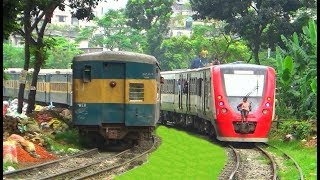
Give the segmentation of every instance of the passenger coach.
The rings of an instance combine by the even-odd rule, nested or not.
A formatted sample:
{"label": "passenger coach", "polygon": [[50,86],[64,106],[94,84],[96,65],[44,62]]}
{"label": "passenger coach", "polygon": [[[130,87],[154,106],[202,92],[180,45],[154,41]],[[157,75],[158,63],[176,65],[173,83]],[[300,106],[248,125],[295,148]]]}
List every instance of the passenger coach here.
{"label": "passenger coach", "polygon": [[[275,72],[273,68],[265,66],[249,64],[235,63],[229,64],[217,65],[203,68],[161,72],[161,76],[165,78],[161,91],[161,115],[160,122],[165,124],[168,120],[178,125],[196,128],[200,131],[216,137],[221,141],[254,142],[265,142],[269,139],[267,137],[271,127],[271,123],[274,116],[275,82]],[[252,110],[249,114],[247,121],[242,122],[240,113],[237,109],[237,105],[241,102],[243,97],[248,97],[248,101],[252,103]]]}
{"label": "passenger coach", "polygon": [[104,52],[84,54],[74,58],[73,63],[73,122],[79,129],[84,138],[88,137],[89,142],[97,138],[101,135],[108,141],[125,139],[128,140],[136,140],[150,137],[155,125],[159,118],[160,88],[160,69],[157,60],[152,56],[142,54],[127,52],[104,51]]}

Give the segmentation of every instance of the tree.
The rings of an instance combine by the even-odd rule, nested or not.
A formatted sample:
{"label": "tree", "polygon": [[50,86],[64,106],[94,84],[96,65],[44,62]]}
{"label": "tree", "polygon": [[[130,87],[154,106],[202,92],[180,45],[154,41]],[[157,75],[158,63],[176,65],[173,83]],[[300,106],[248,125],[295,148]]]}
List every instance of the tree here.
{"label": "tree", "polygon": [[[27,71],[29,67],[30,57],[30,45],[31,47],[31,52],[35,55],[34,70],[32,77],[31,86],[28,98],[28,102],[27,113],[31,113],[34,108],[35,102],[36,88],[38,76],[41,67],[46,59],[46,51],[50,48],[48,43],[44,42],[45,31],[47,24],[51,22],[53,11],[57,8],[64,10],[66,3],[69,3],[69,5],[73,10],[72,12],[73,16],[79,19],[84,19],[91,20],[94,16],[92,12],[92,8],[96,6],[100,0],[84,0],[78,1],[70,0],[67,2],[67,0],[31,0],[27,1],[15,1],[20,6],[17,6],[17,10],[22,16],[7,16],[11,18],[7,21],[18,21],[23,28],[11,29],[13,31],[22,35],[25,39],[25,61],[24,70]],[[23,95],[25,84],[25,82],[22,82],[19,87],[18,108],[18,112],[21,113],[23,100]],[[7,12],[3,15],[6,16],[11,12]]]}
{"label": "tree", "polygon": [[126,25],[128,20],[125,14],[123,9],[118,10],[109,10],[102,18],[94,20],[97,22],[98,28],[100,30],[100,34],[93,36],[90,40],[91,43],[97,46],[104,47],[109,48],[107,49],[113,50],[116,48],[121,51],[122,50],[140,52],[142,53],[141,44],[145,44],[145,39],[141,32],[131,27]]}
{"label": "tree", "polygon": [[65,69],[70,68],[70,67],[73,57],[81,53],[82,51],[78,49],[76,44],[67,40],[66,38],[60,37],[52,37],[52,38],[48,40],[51,40],[51,49],[48,50],[47,55],[48,53],[48,58],[44,65],[43,66],[44,68],[61,69]]}
{"label": "tree", "polygon": [[8,38],[12,32],[13,32],[21,28],[19,23],[16,21],[13,20],[17,18],[17,17],[21,11],[20,7],[21,9],[20,3],[19,1],[5,0],[3,2],[3,40]]}
{"label": "tree", "polygon": [[125,12],[128,18],[129,18],[128,25],[136,29],[141,30],[145,30],[146,32],[147,42],[148,46],[144,50],[145,53],[150,54],[154,56],[158,59],[160,59],[162,52],[160,51],[160,47],[164,38],[168,31],[168,26],[172,12],[173,0],[142,0],[144,1],[136,0],[129,0],[127,3]]}
{"label": "tree", "polygon": [[181,36],[177,37],[173,37],[169,39],[164,40],[161,46],[161,50],[163,53],[162,59],[161,68],[164,72],[165,70],[182,69],[189,68],[190,66],[190,60],[194,57],[196,53],[191,41],[191,39],[185,36]]}
{"label": "tree", "polygon": [[24,48],[16,47],[12,46],[12,45],[7,43],[3,43],[3,65],[8,68],[23,68],[24,62]]}
{"label": "tree", "polygon": [[270,0],[266,1],[258,0],[246,0],[240,1],[226,0],[222,1],[218,0],[190,0],[192,9],[198,13],[194,17],[197,19],[213,18],[214,19],[224,20],[228,23],[226,30],[240,35],[247,43],[253,54],[256,64],[260,64],[258,53],[262,45],[266,45],[274,49],[274,48],[280,40],[280,34],[290,34],[296,29],[296,26],[301,26],[301,22],[306,22],[304,21],[310,17],[304,15],[303,18],[297,19],[291,24],[293,13],[299,9],[307,5],[310,7],[315,4],[314,1],[303,1],[303,3],[298,0]]}
{"label": "tree", "polygon": [[[280,104],[278,108],[283,115],[293,115],[298,118],[315,118],[317,105],[317,76],[316,72],[317,60],[317,30],[315,20],[310,20],[307,26],[302,27],[303,33],[298,34],[296,32],[290,37],[281,36],[286,48],[277,47],[276,59],[277,61],[277,72],[279,91]],[[290,112],[285,112],[289,109],[293,110]],[[295,111],[297,109],[300,111]]]}

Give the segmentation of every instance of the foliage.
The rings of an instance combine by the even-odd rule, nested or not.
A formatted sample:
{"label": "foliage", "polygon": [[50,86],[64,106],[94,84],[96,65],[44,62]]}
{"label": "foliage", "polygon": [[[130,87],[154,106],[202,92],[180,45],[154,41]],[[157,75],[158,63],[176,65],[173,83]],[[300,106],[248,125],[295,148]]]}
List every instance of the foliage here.
{"label": "foliage", "polygon": [[285,121],[281,121],[279,128],[280,132],[283,136],[283,137],[287,134],[291,134],[296,138],[300,140],[305,139],[310,139],[310,137],[316,135],[314,131],[314,124],[311,123],[313,122],[307,121],[289,120],[283,120]]}
{"label": "foliage", "polygon": [[316,91],[317,83],[316,84],[317,77],[316,73],[317,57],[317,47],[316,32],[317,32],[315,23],[312,19],[307,26],[303,27],[303,34],[293,33],[292,37],[288,38],[284,36],[281,36],[286,48],[277,47],[276,52],[276,57],[277,65],[276,69],[278,77],[278,93],[279,105],[276,109],[283,113],[285,109],[294,109],[295,111],[279,115],[283,117],[293,117],[303,119],[310,119],[315,118],[317,105],[317,89]]}
{"label": "foliage", "polygon": [[[91,39],[93,35],[95,28],[95,27],[88,26],[83,28],[80,31],[79,35],[75,38],[75,42],[79,43],[80,41],[87,40]],[[90,45],[89,46],[90,48]]]}
{"label": "foliage", "polygon": [[72,148],[81,149],[81,146],[79,140],[79,136],[78,131],[74,129],[71,129],[66,131],[58,133],[54,136],[50,135],[52,136],[45,137],[45,141],[49,149],[53,150],[51,151],[65,152],[69,152],[71,147]]}
{"label": "foliage", "polygon": [[234,39],[229,35],[224,34],[216,25],[195,25],[193,28],[193,35],[189,38],[185,36],[176,37],[172,37],[168,39],[164,40],[161,46],[161,51],[163,54],[161,57],[161,66],[162,70],[166,70],[179,69],[189,68],[193,59],[197,57],[202,48],[206,48],[209,53],[207,59],[210,62],[216,57],[224,63],[227,63],[237,61],[247,61],[250,55],[248,52],[249,51],[247,47],[243,41]]}
{"label": "foliage", "polygon": [[[272,145],[277,147],[288,154],[290,156],[295,159],[295,160],[299,165],[303,172],[304,179],[308,179],[309,180],[313,179],[317,179],[317,147],[306,148],[301,142],[297,141],[285,142],[277,140],[269,140],[269,142],[268,143]],[[296,169],[295,170],[294,165],[288,166],[288,164],[283,164],[287,166],[279,166],[279,175],[278,173],[280,179],[299,179],[299,176]],[[275,152],[273,148],[269,148],[266,150],[273,152]],[[289,162],[292,164],[292,161]]]}
{"label": "foliage", "polygon": [[141,0],[130,0],[127,2],[125,14],[129,19],[128,24],[129,26],[139,30],[143,30],[146,32],[147,44],[149,45],[144,47],[144,53],[150,54],[154,56],[159,60],[161,59],[161,54],[160,47],[163,41],[164,37],[168,31],[168,26],[172,12],[173,0],[161,0],[163,1],[158,0],[154,1],[148,0],[139,1]]}
{"label": "foliage", "polygon": [[126,25],[128,19],[125,14],[123,9],[119,10],[110,10],[100,19],[96,19],[96,21],[100,31],[100,33],[95,35],[90,39],[90,43],[96,46],[105,47],[111,50],[117,49],[121,51],[121,50],[128,51],[142,52],[142,47],[140,46],[145,44],[145,39],[142,33],[138,30],[132,28]]}
{"label": "foliage", "polygon": [[[240,35],[247,43],[253,53],[256,64],[260,64],[259,56],[258,54],[262,45],[266,45],[272,48],[276,46],[279,41],[280,34],[290,34],[295,30],[296,26],[300,26],[310,16],[299,16],[300,18],[295,19],[294,23],[290,23],[290,16],[300,8],[306,5],[297,0],[292,1],[286,0],[278,0],[260,1],[256,0],[234,1],[228,0],[224,1],[216,0],[190,0],[192,9],[197,12],[194,17],[198,19],[214,18],[215,19],[224,20],[228,23],[226,30]],[[307,1],[311,4],[314,4],[314,1]]]}
{"label": "foliage", "polygon": [[[12,29],[6,29],[6,32],[12,32],[20,34],[21,36],[25,38],[25,60],[24,69],[29,70],[30,52],[35,56],[35,60],[33,65],[34,69],[31,84],[32,87],[36,87],[38,78],[38,74],[41,67],[47,59],[47,52],[50,47],[46,47],[51,44],[44,41],[45,30],[48,23],[50,23],[55,9],[58,8],[64,12],[66,4],[72,9],[72,15],[78,19],[84,19],[91,20],[94,16],[92,12],[94,7],[102,0],[83,0],[79,1],[69,0],[39,0],[21,1],[15,1],[17,6],[12,6],[16,8],[13,14],[7,11],[3,14],[8,22],[14,21],[15,22],[17,21],[20,26],[19,28],[11,28],[11,26],[7,26]],[[28,99],[28,105],[26,113],[31,113],[35,107],[36,88],[32,88],[29,92]],[[18,105],[18,112],[22,113],[22,109],[25,85],[22,82],[19,86]],[[11,4],[6,1],[4,5]]]}
{"label": "foliage", "polygon": [[63,132],[60,132],[55,135],[55,140],[62,141],[63,141],[69,144],[73,144],[79,146],[79,134],[77,129],[70,129]]}
{"label": "foliage", "polygon": [[193,45],[191,39],[185,36],[182,36],[178,37],[173,37],[169,39],[164,40],[162,44],[161,49],[164,53],[162,57],[161,66],[162,70],[184,69],[190,67],[190,60],[194,57],[196,53]]}
{"label": "foliage", "polygon": [[10,166],[16,169],[18,168],[18,164],[9,162],[5,162],[7,163],[3,163],[3,172],[5,172],[8,168]]}
{"label": "foliage", "polygon": [[16,19],[20,12],[19,6],[20,8],[20,3],[19,1],[5,0],[3,2],[3,39],[8,39],[8,38],[13,31],[14,33],[17,29],[21,28],[19,23],[16,21],[13,20]]}
{"label": "foliage", "polygon": [[48,51],[48,58],[44,65],[43,64],[43,68],[56,69],[66,69],[71,67],[71,64],[73,57],[81,53],[82,51],[78,49],[76,44],[71,42],[66,39],[62,37],[53,37],[51,47]]}
{"label": "foliage", "polygon": [[12,46],[12,45],[7,43],[3,43],[3,65],[8,68],[23,68],[24,62],[24,48],[16,47]]}

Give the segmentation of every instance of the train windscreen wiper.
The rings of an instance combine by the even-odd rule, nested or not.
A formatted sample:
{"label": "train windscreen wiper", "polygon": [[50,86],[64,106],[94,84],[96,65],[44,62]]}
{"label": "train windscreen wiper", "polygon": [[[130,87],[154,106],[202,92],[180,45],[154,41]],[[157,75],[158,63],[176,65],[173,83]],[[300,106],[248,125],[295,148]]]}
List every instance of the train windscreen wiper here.
{"label": "train windscreen wiper", "polygon": [[254,86],[254,88],[245,95],[245,97],[249,97],[256,89],[257,91],[257,95],[258,93],[259,88],[258,81],[257,79],[257,84],[258,85]]}

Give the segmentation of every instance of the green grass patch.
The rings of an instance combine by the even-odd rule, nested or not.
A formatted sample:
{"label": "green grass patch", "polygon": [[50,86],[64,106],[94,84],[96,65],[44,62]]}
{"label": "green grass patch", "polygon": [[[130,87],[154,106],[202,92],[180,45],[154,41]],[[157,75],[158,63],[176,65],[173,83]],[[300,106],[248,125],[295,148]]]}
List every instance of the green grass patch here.
{"label": "green grass patch", "polygon": [[72,129],[61,132],[60,132],[54,135],[55,136],[50,136],[45,139],[51,151],[58,151],[68,153],[73,153],[75,152],[71,149],[82,149],[82,148],[79,141],[79,135],[77,130],[76,129]]}
{"label": "green grass patch", "polygon": [[16,169],[17,169],[18,165],[19,164],[7,162],[5,163],[3,163],[3,172],[4,172],[9,168],[7,167],[11,166]]}
{"label": "green grass patch", "polygon": [[[303,172],[305,180],[313,180],[317,179],[317,151],[316,147],[309,148],[305,147],[298,141],[284,142],[280,140],[271,140],[270,139],[269,144],[273,145],[279,148],[293,158],[294,158],[301,168]],[[281,179],[298,179],[299,177],[298,171],[295,168],[292,162],[293,161],[288,160],[284,162],[285,169],[284,167],[280,172],[279,175]],[[275,152],[277,155],[282,154],[272,149],[274,148],[268,148],[271,152]]]}
{"label": "green grass patch", "polygon": [[188,134],[187,132],[181,131],[163,126],[159,126],[156,130],[156,134],[161,137],[162,143],[155,152],[152,153],[149,157],[148,162],[141,166],[131,170],[115,178],[116,179],[188,179],[217,179],[227,160],[227,156],[224,148],[200,138],[195,135]]}

